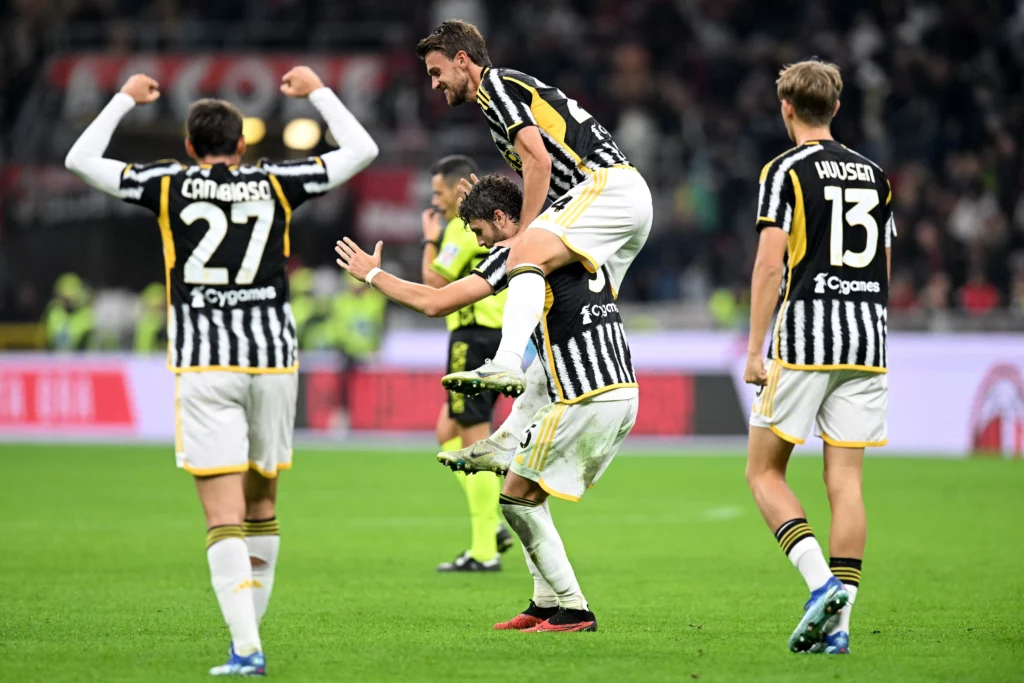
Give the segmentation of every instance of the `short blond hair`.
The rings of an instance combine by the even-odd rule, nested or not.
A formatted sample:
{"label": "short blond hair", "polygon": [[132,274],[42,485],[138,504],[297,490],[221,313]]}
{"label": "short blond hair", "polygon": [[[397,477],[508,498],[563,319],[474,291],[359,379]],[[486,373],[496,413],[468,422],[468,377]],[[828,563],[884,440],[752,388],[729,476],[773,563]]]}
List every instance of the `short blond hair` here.
{"label": "short blond hair", "polygon": [[815,60],[808,60],[785,66],[780,72],[776,84],[779,99],[787,101],[793,106],[796,116],[806,124],[820,126],[828,125],[832,120],[843,85],[839,67],[831,63]]}

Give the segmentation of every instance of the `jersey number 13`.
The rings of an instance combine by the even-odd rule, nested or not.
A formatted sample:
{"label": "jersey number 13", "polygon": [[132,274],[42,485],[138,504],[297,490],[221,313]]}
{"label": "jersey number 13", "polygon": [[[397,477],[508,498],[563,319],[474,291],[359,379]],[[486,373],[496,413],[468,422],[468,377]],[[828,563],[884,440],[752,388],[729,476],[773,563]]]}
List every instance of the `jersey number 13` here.
{"label": "jersey number 13", "polygon": [[[879,196],[877,190],[861,188],[843,188],[836,186],[825,186],[824,191],[824,198],[831,203],[830,265],[835,266],[849,266],[855,268],[863,268],[871,264],[877,252],[878,240],[878,224],[869,212],[879,204]],[[862,226],[866,231],[866,243],[863,252],[854,252],[843,249],[844,216],[843,212],[844,198],[846,203],[853,204],[845,214],[845,224],[851,226]]]}

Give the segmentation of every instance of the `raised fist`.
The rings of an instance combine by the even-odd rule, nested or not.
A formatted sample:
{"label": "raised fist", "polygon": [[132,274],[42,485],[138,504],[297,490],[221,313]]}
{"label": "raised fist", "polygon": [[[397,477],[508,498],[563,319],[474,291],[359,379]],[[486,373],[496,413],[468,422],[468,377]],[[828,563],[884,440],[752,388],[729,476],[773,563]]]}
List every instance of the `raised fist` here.
{"label": "raised fist", "polygon": [[133,74],[121,88],[120,92],[131,96],[137,104],[147,104],[155,101],[160,97],[159,84],[155,80],[144,74]]}
{"label": "raised fist", "polygon": [[282,78],[281,92],[289,97],[296,98],[306,97],[312,92],[324,86],[323,82],[320,78],[312,69],[307,66],[296,66],[286,73]]}

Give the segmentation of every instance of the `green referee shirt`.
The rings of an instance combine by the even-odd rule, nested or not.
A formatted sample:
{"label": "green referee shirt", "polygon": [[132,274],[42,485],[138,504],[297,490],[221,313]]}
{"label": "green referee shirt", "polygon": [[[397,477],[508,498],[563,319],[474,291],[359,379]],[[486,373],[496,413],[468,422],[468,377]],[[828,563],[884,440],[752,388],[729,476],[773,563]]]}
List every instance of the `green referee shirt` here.
{"label": "green referee shirt", "polygon": [[[432,270],[451,282],[470,275],[472,271],[489,253],[489,249],[479,246],[474,233],[467,229],[461,218],[455,217],[448,224],[444,230],[437,256],[430,266]],[[500,329],[502,325],[503,308],[507,297],[507,291],[503,291],[497,295],[486,298],[447,316],[446,320],[449,331],[472,325]]]}

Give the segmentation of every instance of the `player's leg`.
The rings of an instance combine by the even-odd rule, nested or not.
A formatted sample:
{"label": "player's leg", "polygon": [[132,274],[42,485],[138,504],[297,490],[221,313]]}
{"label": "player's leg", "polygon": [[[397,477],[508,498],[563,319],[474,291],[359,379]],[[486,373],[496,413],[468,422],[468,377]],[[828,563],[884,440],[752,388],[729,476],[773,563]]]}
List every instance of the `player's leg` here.
{"label": "player's leg", "polygon": [[212,674],[257,673],[266,670],[252,595],[252,570],[243,530],[245,507],[242,473],[248,470],[247,452],[248,446],[246,418],[243,404],[248,378],[240,373],[198,372],[183,374],[177,378],[178,397],[179,465],[193,475],[207,525],[207,557],[213,589],[231,635],[231,656],[227,664],[210,670]]}
{"label": "player's leg", "polygon": [[[465,485],[470,514],[472,535],[469,558],[484,569],[499,569],[500,563],[496,532],[500,523],[498,500],[502,483],[494,472],[480,472],[470,476],[461,474],[466,477]],[[490,429],[489,422],[481,422],[469,425],[460,425],[461,440],[465,443],[473,443],[485,439]]]}
{"label": "player's leg", "polygon": [[[638,172],[627,168],[601,169],[555,202],[513,242],[508,261],[509,292],[504,311],[501,344],[493,362],[471,372],[448,376],[442,381],[447,385],[466,390],[493,389],[509,395],[518,395],[524,388],[525,380],[520,369],[524,351],[530,336],[543,314],[546,287],[545,274],[576,261],[582,261],[590,272],[596,273],[618,253],[630,245],[630,262],[645,240],[651,224],[653,211],[649,189]],[[624,276],[625,270],[620,263],[616,269]],[[642,241],[637,239],[638,234],[644,234]]]}
{"label": "player's leg", "polygon": [[828,389],[829,373],[789,370],[776,363],[770,363],[768,384],[760,390],[751,413],[746,478],[759,510],[784,552],[802,576],[811,593],[811,598],[805,606],[805,615],[790,638],[790,648],[796,651],[812,649],[823,637],[830,620],[845,604],[848,596],[831,572],[801,504],[786,482],[786,470],[794,445],[802,443],[812,424]]}
{"label": "player's leg", "polygon": [[850,371],[832,373],[831,391],[824,401],[818,418],[817,431],[824,441],[825,465],[824,476],[832,513],[832,526],[830,536],[830,565],[835,576],[840,579],[850,596],[849,602],[830,629],[822,651],[831,654],[849,653],[849,634],[852,609],[858,593],[866,538],[866,516],[862,492],[863,448],[884,445],[887,439],[887,377],[883,374]]}
{"label": "player's leg", "polygon": [[243,528],[252,567],[253,583],[253,599],[257,620],[261,622],[267,609],[273,588],[280,545],[280,531],[276,513],[276,501],[278,478],[268,478],[253,470],[243,474],[246,510]]}

